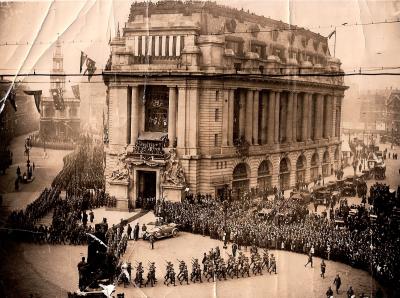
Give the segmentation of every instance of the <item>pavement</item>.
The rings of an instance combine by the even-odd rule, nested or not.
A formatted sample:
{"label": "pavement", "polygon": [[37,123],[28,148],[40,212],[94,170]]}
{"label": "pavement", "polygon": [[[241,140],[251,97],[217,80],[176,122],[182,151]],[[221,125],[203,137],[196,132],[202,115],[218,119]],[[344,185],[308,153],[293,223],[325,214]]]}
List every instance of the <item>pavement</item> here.
{"label": "pavement", "polygon": [[28,135],[25,135],[14,138],[9,146],[13,153],[13,164],[7,169],[6,174],[0,176],[0,193],[3,197],[3,201],[0,214],[0,221],[4,219],[13,210],[25,209],[28,204],[36,200],[45,187],[49,187],[54,178],[63,167],[63,157],[71,152],[66,150],[58,150],[46,149],[47,154],[47,158],[43,158],[43,148],[33,147],[30,151],[30,158],[31,164],[35,162],[35,169],[33,174],[35,178],[31,183],[25,184],[20,183],[20,187],[18,191],[15,191],[14,184],[16,177],[16,170],[19,165],[22,174],[26,171],[26,166],[27,156],[24,156],[24,148],[25,140]]}

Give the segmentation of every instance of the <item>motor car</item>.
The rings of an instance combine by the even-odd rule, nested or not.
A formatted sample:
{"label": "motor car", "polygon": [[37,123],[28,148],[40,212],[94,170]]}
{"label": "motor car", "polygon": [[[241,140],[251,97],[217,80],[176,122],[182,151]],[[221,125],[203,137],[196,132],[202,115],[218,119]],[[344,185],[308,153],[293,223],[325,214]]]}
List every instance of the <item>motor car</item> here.
{"label": "motor car", "polygon": [[160,222],[151,222],[146,225],[147,229],[143,236],[144,241],[145,240],[150,240],[151,237],[154,237],[154,240],[156,240],[169,237],[175,237],[178,235],[179,231],[179,224],[173,223],[162,223],[162,221]]}
{"label": "motor car", "polygon": [[341,196],[356,196],[356,189],[355,185],[351,182],[344,182],[344,183],[341,189]]}

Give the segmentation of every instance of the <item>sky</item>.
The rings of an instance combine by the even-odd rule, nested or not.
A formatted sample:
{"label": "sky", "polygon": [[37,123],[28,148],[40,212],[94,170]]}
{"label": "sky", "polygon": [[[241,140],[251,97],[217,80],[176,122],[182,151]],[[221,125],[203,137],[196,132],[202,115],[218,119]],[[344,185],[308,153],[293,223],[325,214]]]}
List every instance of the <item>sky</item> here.
{"label": "sky", "polygon": [[[48,72],[57,36],[63,41],[64,66],[66,73],[79,73],[79,62],[80,52],[83,51],[96,61],[96,65],[99,70],[105,66],[109,53],[108,43],[110,35],[115,36],[118,24],[121,28],[128,19],[130,6],[133,1],[119,0],[76,0],[72,1],[32,1],[0,2],[0,74],[11,74],[31,72]],[[336,55],[342,62],[342,69],[346,72],[356,72],[361,68],[400,67],[400,23],[363,25],[354,24],[399,20],[400,14],[400,1],[366,0],[217,0],[218,3],[245,10],[306,28],[326,36],[337,26]],[[350,93],[357,97],[358,91],[365,89],[399,87],[400,76],[352,76],[345,78],[345,83],[353,88]],[[40,85],[47,79],[43,78],[37,79],[29,78],[30,83],[34,81]],[[330,51],[333,56],[334,38],[329,41]],[[79,81],[80,77],[69,78],[70,82]]]}

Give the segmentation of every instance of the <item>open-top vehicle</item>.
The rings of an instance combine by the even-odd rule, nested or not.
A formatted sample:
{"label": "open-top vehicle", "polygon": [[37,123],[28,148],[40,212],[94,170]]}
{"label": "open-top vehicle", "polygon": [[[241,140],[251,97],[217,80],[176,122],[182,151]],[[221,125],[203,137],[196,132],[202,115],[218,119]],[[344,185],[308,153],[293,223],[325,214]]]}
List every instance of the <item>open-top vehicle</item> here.
{"label": "open-top vehicle", "polygon": [[143,237],[144,240],[150,240],[152,236],[153,237],[155,241],[156,240],[168,237],[175,237],[178,235],[179,231],[179,225],[174,223],[167,223],[165,224],[161,222],[163,221],[157,221],[155,222],[151,222],[147,224],[147,229]]}

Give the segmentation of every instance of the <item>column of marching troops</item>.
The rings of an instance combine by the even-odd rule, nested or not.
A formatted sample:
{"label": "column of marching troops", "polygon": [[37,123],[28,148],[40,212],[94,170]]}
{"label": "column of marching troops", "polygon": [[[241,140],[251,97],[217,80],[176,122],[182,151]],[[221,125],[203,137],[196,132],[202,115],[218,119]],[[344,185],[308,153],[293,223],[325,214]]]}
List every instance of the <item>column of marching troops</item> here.
{"label": "column of marching troops", "polygon": [[[257,247],[253,246],[251,249],[251,254],[250,258],[240,251],[237,257],[234,254],[230,255],[227,261],[221,256],[219,247],[204,254],[201,264],[197,258],[191,260],[192,269],[189,276],[189,270],[186,262],[182,260],[178,260],[179,262],[177,274],[171,261],[166,261],[166,268],[164,278],[164,284],[168,286],[172,285],[176,286],[177,281],[181,284],[186,283],[186,284],[206,281],[208,282],[230,278],[249,277],[251,274],[255,276],[262,275],[265,268],[269,274],[273,273],[277,274],[277,265],[276,260],[273,254],[269,255],[268,250],[264,249],[261,257]],[[156,274],[156,266],[154,262],[148,262],[148,271],[146,281],[144,277],[144,268],[142,262],[137,262],[136,271],[133,281],[136,287],[149,286],[153,287],[157,283]],[[129,284],[132,269],[131,265],[127,263],[127,274],[126,278],[118,278],[118,280],[124,281],[124,285]]]}

